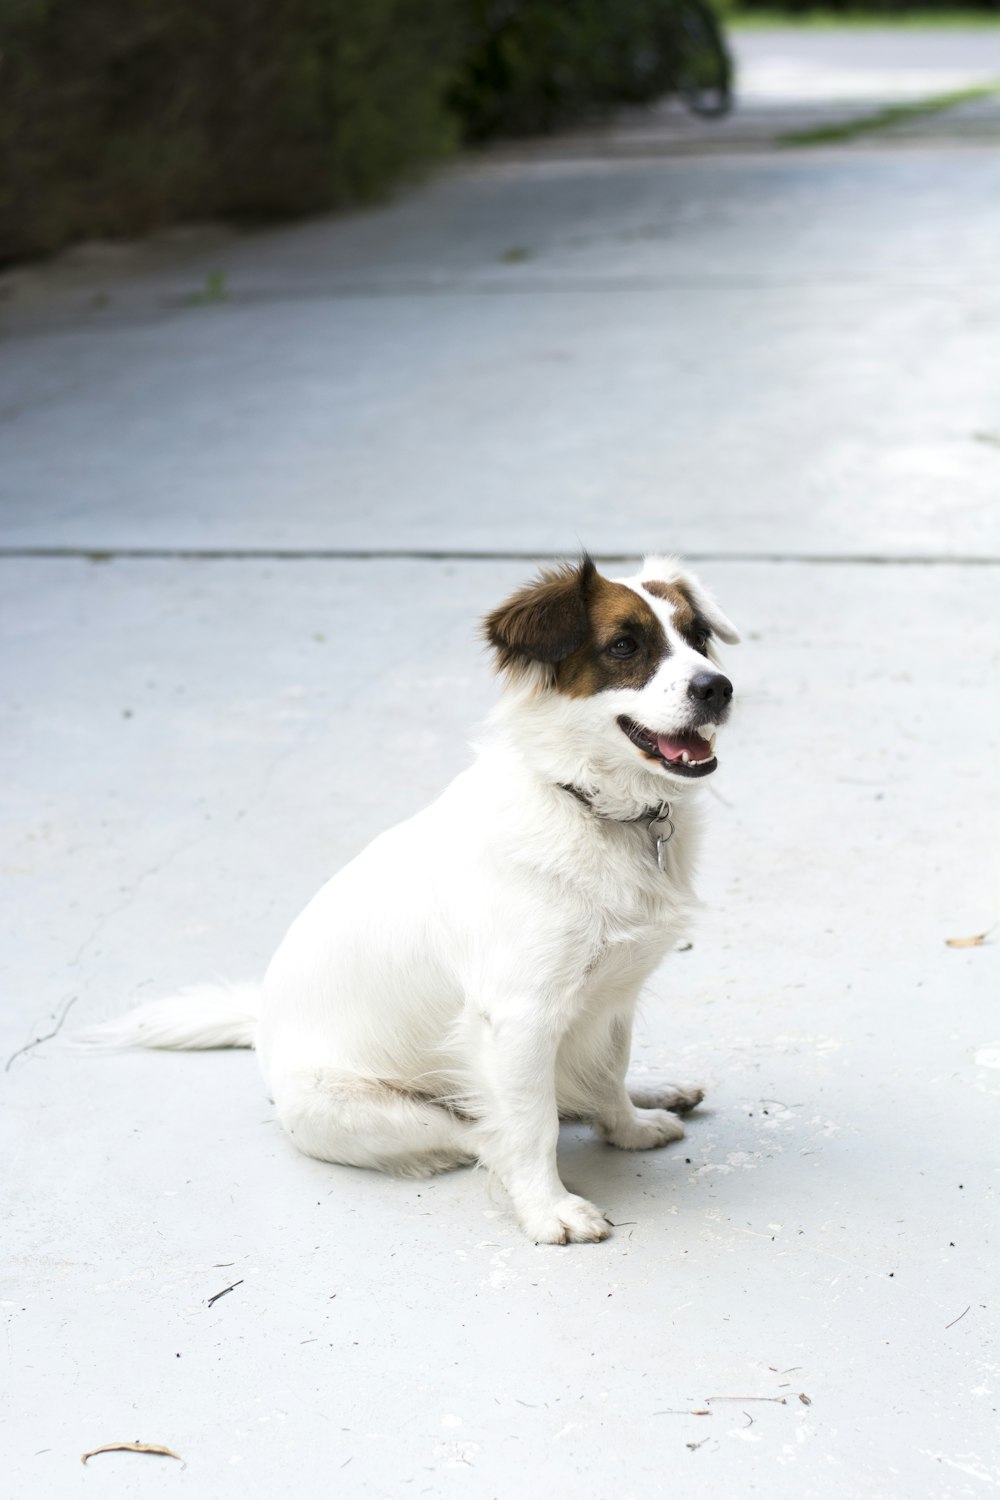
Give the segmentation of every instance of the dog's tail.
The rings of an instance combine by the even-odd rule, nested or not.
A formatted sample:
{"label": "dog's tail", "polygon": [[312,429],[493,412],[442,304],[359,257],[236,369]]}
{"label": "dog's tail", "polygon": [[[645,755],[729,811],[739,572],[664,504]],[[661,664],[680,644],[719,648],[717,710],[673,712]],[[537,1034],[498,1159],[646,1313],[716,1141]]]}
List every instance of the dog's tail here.
{"label": "dog's tail", "polygon": [[259,1010],[259,987],[251,983],[228,984],[220,982],[195,985],[166,998],[145,1003],[116,1020],[77,1032],[74,1040],[86,1045],[101,1048],[141,1047],[158,1049],[189,1050],[255,1046]]}

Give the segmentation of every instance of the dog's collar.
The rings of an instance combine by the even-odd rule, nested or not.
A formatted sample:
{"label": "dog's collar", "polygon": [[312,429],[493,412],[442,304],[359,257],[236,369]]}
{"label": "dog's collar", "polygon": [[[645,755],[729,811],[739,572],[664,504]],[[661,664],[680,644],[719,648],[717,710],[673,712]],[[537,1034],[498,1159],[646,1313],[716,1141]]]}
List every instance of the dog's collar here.
{"label": "dog's collar", "polygon": [[665,801],[647,806],[637,816],[630,818],[614,818],[595,808],[592,798],[578,787],[572,784],[558,783],[560,789],[567,791],[596,815],[608,821],[627,823],[638,823],[644,821],[658,821],[662,818],[669,817],[670,805]]}
{"label": "dog's collar", "polygon": [[665,800],[647,807],[635,817],[626,819],[612,818],[596,809],[591,798],[578,787],[572,784],[558,783],[560,789],[567,791],[596,816],[605,820],[628,824],[645,823],[652,838],[658,869],[664,870],[665,849],[675,831],[671,816],[670,803]]}

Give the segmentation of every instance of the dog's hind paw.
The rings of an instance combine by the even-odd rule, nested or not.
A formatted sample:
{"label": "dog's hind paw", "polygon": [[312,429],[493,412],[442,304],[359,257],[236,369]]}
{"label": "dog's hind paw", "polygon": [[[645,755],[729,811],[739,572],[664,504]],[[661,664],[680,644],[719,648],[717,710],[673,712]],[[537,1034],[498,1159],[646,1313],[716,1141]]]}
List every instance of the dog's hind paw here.
{"label": "dog's hind paw", "polygon": [[610,1236],[612,1226],[596,1206],[577,1195],[569,1194],[538,1211],[521,1211],[519,1217],[526,1234],[537,1243],[560,1244],[601,1241]]}
{"label": "dog's hind paw", "polygon": [[639,1108],[659,1109],[680,1115],[688,1114],[704,1099],[705,1091],[703,1087],[692,1085],[683,1086],[664,1083],[659,1085],[629,1086],[628,1092],[633,1104]]}

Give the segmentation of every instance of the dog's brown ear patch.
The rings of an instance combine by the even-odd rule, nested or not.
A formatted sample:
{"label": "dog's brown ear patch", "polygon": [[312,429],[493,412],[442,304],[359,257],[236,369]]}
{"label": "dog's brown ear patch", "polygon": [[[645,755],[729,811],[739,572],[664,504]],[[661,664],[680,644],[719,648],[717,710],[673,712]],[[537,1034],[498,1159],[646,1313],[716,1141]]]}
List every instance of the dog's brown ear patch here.
{"label": "dog's brown ear patch", "polygon": [[496,653],[496,665],[499,670],[508,670],[528,661],[555,664],[565,660],[581,647],[589,636],[588,591],[597,575],[594,561],[586,554],[578,565],[566,564],[554,569],[544,569],[537,580],[521,589],[484,619],[484,634]]}

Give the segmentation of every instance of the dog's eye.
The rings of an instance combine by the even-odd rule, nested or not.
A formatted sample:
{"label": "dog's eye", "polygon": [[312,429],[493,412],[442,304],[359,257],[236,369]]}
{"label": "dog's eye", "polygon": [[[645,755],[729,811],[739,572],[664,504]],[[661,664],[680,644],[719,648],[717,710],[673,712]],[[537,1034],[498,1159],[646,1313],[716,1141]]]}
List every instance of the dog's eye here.
{"label": "dog's eye", "polygon": [[690,642],[693,648],[699,653],[704,653],[711,637],[711,633],[706,627],[696,627],[692,632],[690,638]]}
{"label": "dog's eye", "polygon": [[623,635],[615,640],[606,648],[609,655],[619,658],[624,658],[633,655],[638,649],[637,642],[631,636]]}

